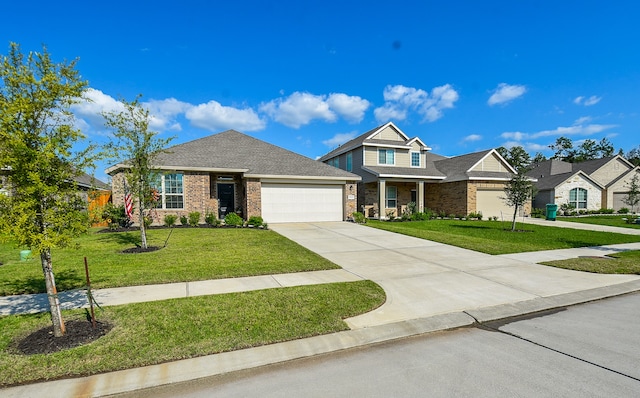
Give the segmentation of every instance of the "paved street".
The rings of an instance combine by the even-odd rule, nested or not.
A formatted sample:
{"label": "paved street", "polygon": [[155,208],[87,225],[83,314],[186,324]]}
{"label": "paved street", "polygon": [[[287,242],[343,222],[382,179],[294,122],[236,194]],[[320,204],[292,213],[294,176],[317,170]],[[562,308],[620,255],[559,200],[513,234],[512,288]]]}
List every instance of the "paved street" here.
{"label": "paved street", "polygon": [[485,397],[507,396],[538,397],[637,397],[640,390],[640,316],[640,294],[636,293],[572,307],[525,320],[513,320],[509,323],[488,325],[497,329],[471,327],[425,335],[291,362],[132,393],[122,397],[298,397],[388,397],[393,396],[416,397],[443,397],[462,396]]}

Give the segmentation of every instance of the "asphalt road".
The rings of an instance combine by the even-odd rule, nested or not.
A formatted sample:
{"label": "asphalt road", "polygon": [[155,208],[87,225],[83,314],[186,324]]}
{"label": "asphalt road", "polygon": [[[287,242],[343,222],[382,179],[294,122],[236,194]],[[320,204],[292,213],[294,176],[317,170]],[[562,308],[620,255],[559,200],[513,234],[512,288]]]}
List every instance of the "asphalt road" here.
{"label": "asphalt road", "polygon": [[462,397],[466,396],[481,397],[640,397],[640,294],[636,293],[577,306],[528,318],[432,334],[250,370],[122,395],[126,397],[349,397]]}

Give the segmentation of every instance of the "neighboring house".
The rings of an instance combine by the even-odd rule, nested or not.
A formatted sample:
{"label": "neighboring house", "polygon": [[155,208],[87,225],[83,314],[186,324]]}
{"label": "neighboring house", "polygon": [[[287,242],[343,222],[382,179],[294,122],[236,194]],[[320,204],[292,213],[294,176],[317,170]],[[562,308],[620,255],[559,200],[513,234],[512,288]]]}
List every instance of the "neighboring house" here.
{"label": "neighboring house", "polygon": [[[160,199],[156,222],[161,222],[166,214],[186,215],[198,211],[203,218],[206,213],[213,213],[221,218],[234,211],[246,219],[252,216],[260,216],[268,223],[307,221],[344,221],[356,210],[357,182],[361,179],[357,175],[328,166],[324,164],[233,130],[230,130],[168,148],[167,152],[158,156],[153,166],[162,172],[158,187]],[[106,170],[112,176],[113,203],[117,205],[124,204],[126,164],[117,164]]]}
{"label": "neighboring house", "polygon": [[[503,199],[505,185],[516,171],[497,151],[493,149],[449,158],[430,152],[430,148],[419,138],[410,138],[390,121],[371,130],[333,150],[319,159],[325,163],[360,175],[363,179],[358,185],[358,208],[364,211],[366,216],[383,218],[401,215],[409,202],[415,202],[418,211],[430,210],[465,216],[473,212],[481,212],[484,217],[501,217],[512,216],[514,209],[506,206]],[[523,212],[527,213],[531,210],[527,205]]]}
{"label": "neighboring house", "polygon": [[596,210],[607,208],[618,210],[623,207],[629,207],[622,202],[626,197],[629,184],[634,175],[640,175],[640,167],[635,166],[621,156],[615,156],[575,163],[569,163],[561,160],[553,159],[534,164],[532,170],[526,174],[538,180],[536,184],[538,192],[533,201],[534,208],[545,208],[546,204],[570,205],[577,209]]}

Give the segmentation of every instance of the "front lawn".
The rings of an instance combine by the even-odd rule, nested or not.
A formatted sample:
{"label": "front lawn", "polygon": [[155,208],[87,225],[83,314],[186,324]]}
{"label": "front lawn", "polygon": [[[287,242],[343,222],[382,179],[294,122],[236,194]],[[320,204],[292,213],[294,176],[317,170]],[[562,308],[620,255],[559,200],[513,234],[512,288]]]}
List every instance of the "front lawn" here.
{"label": "front lawn", "polygon": [[[124,249],[133,248],[139,240],[140,232],[99,233],[95,230],[77,240],[80,248],[52,249],[53,266],[59,291],[83,287],[85,283],[84,256],[88,260],[93,288],[102,288],[202,280],[283,273],[335,269],[339,267],[329,261],[270,230],[242,228],[238,229],[216,228],[175,228],[165,247],[157,251],[138,254],[121,253]],[[0,246],[0,295],[7,295],[46,292],[39,257],[25,262],[20,261],[20,249],[6,243]],[[170,233],[170,229],[153,229],[148,232],[149,245],[163,246]]]}
{"label": "front lawn", "polygon": [[[16,342],[36,330],[51,324],[49,314],[19,315],[0,317],[0,387],[21,383],[87,375],[154,364],[335,332],[349,329],[342,319],[367,312],[383,304],[385,297],[384,291],[370,280],[357,282],[326,284],[177,299],[109,307],[97,312],[98,321],[107,321],[114,326],[108,334],[89,344],[50,354],[24,355],[17,351]],[[62,312],[67,321],[85,319],[85,313],[80,310]]]}
{"label": "front lawn", "polygon": [[595,216],[571,217],[560,217],[556,219],[559,221],[564,221],[609,226],[629,228],[640,229],[640,224],[627,223],[624,219],[634,219],[638,217],[631,215],[597,215]]}
{"label": "front lawn", "polygon": [[634,242],[640,242],[640,236],[543,226],[528,224],[518,223],[516,228],[521,231],[511,232],[510,228],[511,222],[489,221],[435,220],[423,221],[397,222],[370,220],[366,225],[377,228],[469,249],[493,255],[534,251],[559,249],[605,245]]}
{"label": "front lawn", "polygon": [[560,268],[589,272],[607,274],[640,274],[640,251],[627,251],[608,255],[602,258],[579,258],[546,262],[541,263],[543,264]]}

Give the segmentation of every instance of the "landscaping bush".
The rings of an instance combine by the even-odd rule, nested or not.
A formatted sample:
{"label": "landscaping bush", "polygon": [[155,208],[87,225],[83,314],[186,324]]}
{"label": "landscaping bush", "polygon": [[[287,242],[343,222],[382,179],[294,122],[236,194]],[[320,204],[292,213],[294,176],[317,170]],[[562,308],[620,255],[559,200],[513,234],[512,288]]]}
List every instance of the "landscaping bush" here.
{"label": "landscaping bush", "polygon": [[204,220],[207,225],[214,226],[218,226],[222,223],[221,222],[213,212],[206,211],[205,215]]}
{"label": "landscaping bush", "polygon": [[177,220],[177,215],[170,214],[166,214],[164,218],[164,225],[168,227],[173,227],[175,224]]}
{"label": "landscaping bush", "polygon": [[251,216],[247,222],[247,225],[258,227],[263,225],[263,218],[259,216]]}
{"label": "landscaping bush", "polygon": [[629,213],[629,209],[624,207],[622,209],[621,207],[618,211],[619,214],[627,214]]}
{"label": "landscaping bush", "polygon": [[102,219],[108,223],[110,229],[117,229],[118,227],[127,228],[131,226],[132,222],[127,217],[124,205],[116,206],[109,202],[104,207],[102,215]]}
{"label": "landscaping bush", "polygon": [[352,215],[353,220],[355,223],[362,224],[366,223],[366,218],[363,213],[359,212],[353,212]]}
{"label": "landscaping bush", "polygon": [[188,225],[188,220],[187,216],[183,215],[181,215],[180,218],[181,225],[186,226]]}
{"label": "landscaping bush", "polygon": [[428,218],[427,214],[422,212],[417,212],[412,214],[411,219],[414,221],[420,221],[427,220]]}
{"label": "landscaping bush", "polygon": [[534,218],[545,218],[546,216],[546,210],[541,208],[533,208],[531,212],[531,217]]}
{"label": "landscaping bush", "polygon": [[241,217],[235,213],[231,212],[226,215],[224,219],[226,225],[235,226],[241,226],[243,225],[243,221]]}
{"label": "landscaping bush", "polygon": [[188,224],[193,227],[198,226],[200,219],[200,213],[198,212],[192,212],[188,214]]}

